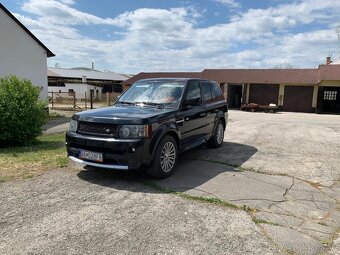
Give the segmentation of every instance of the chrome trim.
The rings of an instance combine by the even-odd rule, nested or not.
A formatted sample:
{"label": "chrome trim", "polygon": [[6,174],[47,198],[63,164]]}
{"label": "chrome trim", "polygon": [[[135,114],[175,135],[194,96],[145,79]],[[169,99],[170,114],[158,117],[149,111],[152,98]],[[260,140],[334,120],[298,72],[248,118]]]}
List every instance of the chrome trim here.
{"label": "chrome trim", "polygon": [[101,141],[112,142],[124,142],[128,143],[133,142],[138,142],[142,140],[144,138],[128,139],[120,139],[114,138],[102,137],[98,137],[90,136],[74,133],[72,132],[71,136],[73,137],[86,139],[91,140]]}
{"label": "chrome trim", "polygon": [[72,156],[69,156],[69,160],[70,159],[78,163],[79,163],[92,166],[103,168],[112,169],[124,170],[128,170],[128,166],[120,165],[112,165],[96,163],[82,160]]}

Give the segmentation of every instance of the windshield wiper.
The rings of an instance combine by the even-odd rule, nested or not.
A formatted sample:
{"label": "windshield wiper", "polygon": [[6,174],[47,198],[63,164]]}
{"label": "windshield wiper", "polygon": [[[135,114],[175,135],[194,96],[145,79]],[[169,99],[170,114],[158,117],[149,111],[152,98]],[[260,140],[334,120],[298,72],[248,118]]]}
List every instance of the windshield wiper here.
{"label": "windshield wiper", "polygon": [[135,105],[135,103],[134,102],[124,101],[118,101],[118,103],[131,105]]}
{"label": "windshield wiper", "polygon": [[163,109],[164,108],[164,104],[159,103],[147,102],[138,102],[135,104],[143,104],[147,105],[156,106]]}

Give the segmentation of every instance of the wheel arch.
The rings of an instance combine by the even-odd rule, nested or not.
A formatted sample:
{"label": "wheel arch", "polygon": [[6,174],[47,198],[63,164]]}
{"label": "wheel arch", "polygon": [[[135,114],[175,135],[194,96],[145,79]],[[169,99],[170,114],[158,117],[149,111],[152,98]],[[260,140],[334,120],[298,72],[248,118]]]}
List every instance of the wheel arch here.
{"label": "wheel arch", "polygon": [[167,135],[169,135],[173,137],[176,142],[176,144],[179,152],[180,150],[180,145],[181,147],[180,138],[179,130],[174,128],[164,127],[160,130],[159,131],[157,135],[157,137],[151,144],[152,148],[151,155],[153,160],[154,156],[154,155],[159,144],[162,139]]}

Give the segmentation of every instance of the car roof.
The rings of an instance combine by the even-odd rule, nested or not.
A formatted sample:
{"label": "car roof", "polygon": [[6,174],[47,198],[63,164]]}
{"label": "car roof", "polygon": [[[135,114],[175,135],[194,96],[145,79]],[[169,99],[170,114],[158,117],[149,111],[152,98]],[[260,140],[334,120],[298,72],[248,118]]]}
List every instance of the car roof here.
{"label": "car roof", "polygon": [[172,81],[184,81],[195,80],[211,82],[211,81],[198,78],[180,78],[168,77],[170,78],[164,77],[165,78],[161,77],[163,78],[157,78],[141,79],[136,81],[136,82],[145,81],[163,81],[163,80],[167,81],[171,80]]}

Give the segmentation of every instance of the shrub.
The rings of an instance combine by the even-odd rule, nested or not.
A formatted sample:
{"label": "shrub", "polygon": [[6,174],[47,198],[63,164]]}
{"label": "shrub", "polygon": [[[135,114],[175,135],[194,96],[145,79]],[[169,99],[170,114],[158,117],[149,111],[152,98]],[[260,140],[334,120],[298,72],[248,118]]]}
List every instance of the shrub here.
{"label": "shrub", "polygon": [[31,141],[36,137],[41,134],[43,125],[47,117],[47,113],[45,110],[46,103],[40,100],[39,99],[39,88],[33,86],[29,80],[20,80],[14,76],[4,77],[5,78],[0,77],[0,147],[12,145],[18,145],[27,143]]}

